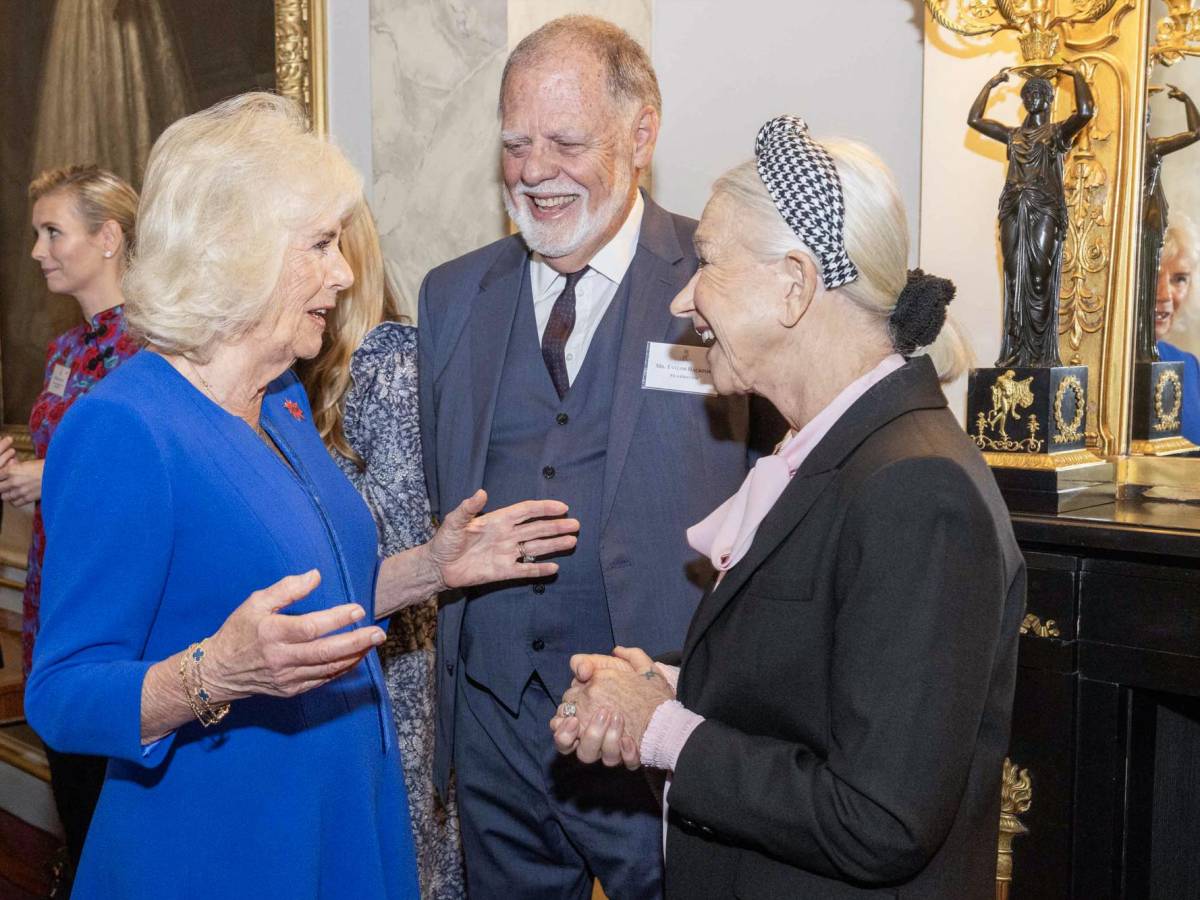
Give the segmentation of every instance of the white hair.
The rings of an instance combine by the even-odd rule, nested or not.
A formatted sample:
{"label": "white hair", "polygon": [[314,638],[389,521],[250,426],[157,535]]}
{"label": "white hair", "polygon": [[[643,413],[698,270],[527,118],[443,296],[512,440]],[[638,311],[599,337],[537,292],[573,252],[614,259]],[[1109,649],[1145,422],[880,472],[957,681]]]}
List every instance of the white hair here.
{"label": "white hair", "polygon": [[311,132],[297,103],[273,94],[258,92],[237,96],[175,122],[157,139],[149,158],[139,210],[137,249],[124,283],[129,326],[157,349],[206,361],[216,344],[236,340],[270,317],[274,290],[281,274],[286,248],[295,233],[332,214],[345,219],[361,197],[361,178],[335,146]]}
{"label": "white hair", "polygon": [[[854,141],[835,139],[820,142],[833,159],[841,183],[845,209],[844,236],[846,251],[860,273],[858,278],[835,291],[878,320],[881,329],[891,337],[889,321],[901,291],[906,287],[909,245],[906,212],[893,176],[881,159],[867,147]],[[821,259],[786,225],[758,173],[753,159],[730,169],[714,183],[713,194],[725,194],[739,205],[751,228],[742,236],[748,247],[765,259],[775,259],[797,250],[810,257],[821,274]],[[922,350],[930,356],[943,382],[953,381],[970,365],[970,350],[960,328],[948,313],[946,322],[935,342]]]}

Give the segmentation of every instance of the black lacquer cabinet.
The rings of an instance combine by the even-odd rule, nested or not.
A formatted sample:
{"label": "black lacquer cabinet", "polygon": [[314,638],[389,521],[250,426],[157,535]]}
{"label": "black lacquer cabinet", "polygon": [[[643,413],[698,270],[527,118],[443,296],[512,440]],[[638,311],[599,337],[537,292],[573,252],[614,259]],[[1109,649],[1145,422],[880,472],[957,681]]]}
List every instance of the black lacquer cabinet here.
{"label": "black lacquer cabinet", "polygon": [[1011,900],[1200,899],[1200,505],[1121,501],[1111,505],[1058,516],[1013,515],[1014,528],[1027,560],[1029,575],[1027,614],[1021,645],[1010,756],[1016,775],[1028,775],[1028,789],[1016,797],[1017,836],[1013,840]]}

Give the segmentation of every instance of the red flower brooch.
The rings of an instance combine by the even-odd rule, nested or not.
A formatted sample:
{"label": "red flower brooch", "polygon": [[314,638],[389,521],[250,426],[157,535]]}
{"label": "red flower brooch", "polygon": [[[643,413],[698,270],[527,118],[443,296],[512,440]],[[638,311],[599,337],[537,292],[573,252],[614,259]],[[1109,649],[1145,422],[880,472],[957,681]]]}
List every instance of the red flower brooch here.
{"label": "red flower brooch", "polygon": [[299,420],[304,420],[304,414],[298,403],[290,399],[284,400],[284,406],[294,419]]}

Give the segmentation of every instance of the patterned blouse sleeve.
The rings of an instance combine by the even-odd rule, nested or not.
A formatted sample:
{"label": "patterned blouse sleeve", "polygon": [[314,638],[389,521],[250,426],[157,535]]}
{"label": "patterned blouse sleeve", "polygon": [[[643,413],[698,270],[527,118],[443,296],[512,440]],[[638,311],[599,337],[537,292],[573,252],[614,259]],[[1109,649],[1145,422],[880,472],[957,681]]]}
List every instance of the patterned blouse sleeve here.
{"label": "patterned blouse sleeve", "polygon": [[379,526],[381,555],[389,555],[424,542],[432,532],[421,457],[415,328],[390,321],[373,329],[352,361],[354,384],[346,399],[345,424],[348,441],[366,462],[366,473],[358,484]]}

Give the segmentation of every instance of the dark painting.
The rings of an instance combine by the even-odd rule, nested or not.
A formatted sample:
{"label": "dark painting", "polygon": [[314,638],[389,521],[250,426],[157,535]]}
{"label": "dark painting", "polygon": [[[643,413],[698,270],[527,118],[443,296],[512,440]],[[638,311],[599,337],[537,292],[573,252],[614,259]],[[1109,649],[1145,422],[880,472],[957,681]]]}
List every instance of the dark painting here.
{"label": "dark painting", "polygon": [[34,399],[42,388],[45,351],[50,338],[81,321],[75,300],[48,294],[38,266],[31,260],[32,236],[26,186],[39,170],[65,165],[95,163],[112,170],[138,188],[150,146],[165,127],[178,118],[242,91],[275,87],[274,1],[264,0],[22,0],[0,20],[0,124],[0,330],[0,422],[7,427],[25,425]]}

